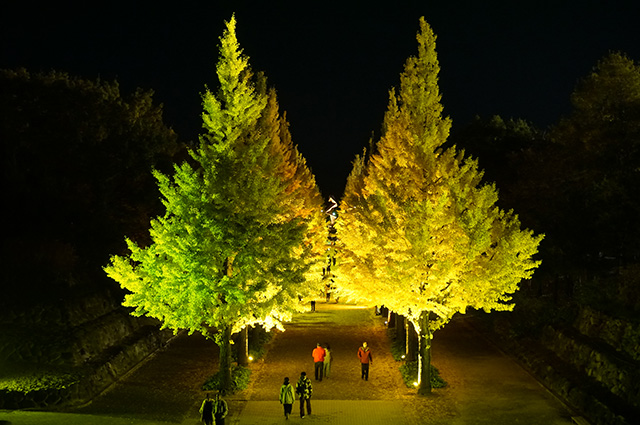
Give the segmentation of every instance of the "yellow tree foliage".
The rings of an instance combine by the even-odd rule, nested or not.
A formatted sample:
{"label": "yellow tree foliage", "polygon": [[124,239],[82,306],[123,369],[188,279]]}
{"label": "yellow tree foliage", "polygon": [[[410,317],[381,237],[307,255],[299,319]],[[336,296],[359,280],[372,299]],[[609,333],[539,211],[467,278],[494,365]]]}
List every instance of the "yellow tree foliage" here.
{"label": "yellow tree foliage", "polygon": [[543,236],[534,236],[531,231],[520,229],[520,222],[514,213],[500,210],[496,205],[498,194],[494,185],[484,184],[476,162],[454,148],[442,150],[451,126],[450,118],[443,118],[437,79],[439,68],[435,50],[435,35],[422,17],[418,36],[418,56],[409,58],[402,73],[399,94],[391,90],[381,138],[376,145],[376,152],[357,157],[347,183],[337,227],[342,257],[340,268],[341,285],[359,300],[386,307],[408,318],[420,333],[421,373],[420,393],[430,391],[429,367],[432,332],[446,324],[455,313],[464,313],[469,308],[489,310],[511,310],[514,305],[509,303],[521,280],[529,278],[540,263],[532,259]]}

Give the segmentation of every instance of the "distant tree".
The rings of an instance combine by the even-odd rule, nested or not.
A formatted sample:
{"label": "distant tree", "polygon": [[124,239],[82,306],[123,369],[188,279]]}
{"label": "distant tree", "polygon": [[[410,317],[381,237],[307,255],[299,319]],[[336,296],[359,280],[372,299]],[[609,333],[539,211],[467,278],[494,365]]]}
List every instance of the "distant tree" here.
{"label": "distant tree", "polygon": [[542,237],[522,230],[515,214],[501,210],[495,205],[498,198],[494,185],[481,184],[482,174],[478,169],[476,160],[466,158],[453,147],[445,150],[441,147],[448,137],[451,123],[448,118],[443,118],[437,81],[439,69],[435,48],[435,35],[422,17],[418,34],[418,56],[408,58],[401,76],[399,94],[392,90],[383,126],[383,133],[373,154],[357,157],[347,183],[337,227],[342,258],[339,276],[355,298],[385,307],[410,319],[420,336],[420,394],[430,392],[430,349],[433,332],[447,323],[455,313],[465,313],[467,308],[490,310],[510,310],[514,307],[509,302],[520,281],[529,278],[539,263],[532,258]]}
{"label": "distant tree", "polygon": [[19,70],[0,70],[0,139],[3,151],[2,158],[3,177],[6,184],[4,192],[5,220],[9,223],[3,235],[2,255],[4,259],[3,280],[6,284],[3,300],[11,303],[27,301],[40,296],[50,299],[50,294],[73,285],[92,285],[105,276],[95,273],[113,252],[124,248],[121,233],[126,232],[139,241],[149,238],[146,229],[149,217],[159,213],[162,207],[151,171],[151,167],[163,168],[180,149],[176,134],[163,123],[161,106],[153,101],[153,92],[139,89],[131,94],[121,94],[118,82],[94,81],[71,76],[61,72],[35,73]]}
{"label": "distant tree", "polygon": [[575,241],[570,250],[592,259],[601,256],[615,257],[624,261],[640,258],[640,225],[637,220],[640,215],[640,140],[640,65],[620,53],[611,53],[602,59],[588,76],[580,80],[571,97],[573,108],[571,113],[552,129],[551,136],[556,145],[554,149],[559,152],[550,160],[554,166],[545,177],[556,182],[554,194],[565,210],[562,224],[568,232],[566,242]]}
{"label": "distant tree", "polygon": [[523,119],[510,119],[506,120],[499,116],[493,116],[487,119],[476,116],[471,123],[451,135],[444,146],[456,146],[460,149],[464,149],[465,154],[478,160],[479,167],[485,171],[484,178],[488,181],[495,182],[500,189],[501,194],[499,203],[503,204],[505,195],[504,190],[514,179],[518,179],[520,170],[519,158],[522,153],[535,148],[544,140],[544,133]]}
{"label": "distant tree", "polygon": [[[542,251],[549,246],[549,240],[554,237],[547,232],[554,228],[559,213],[557,201],[550,197],[555,192],[547,187],[552,183],[544,177],[549,168],[555,168],[558,164],[550,165],[557,153],[550,141],[547,132],[522,119],[504,119],[498,115],[487,119],[478,116],[469,124],[453,133],[446,142],[447,147],[455,146],[464,150],[465,154],[478,160],[478,167],[484,171],[483,180],[494,182],[499,189],[500,195],[497,203],[503,210],[515,209],[524,227],[537,229],[546,233],[545,241],[541,246]],[[545,254],[545,268],[554,260]]]}
{"label": "distant tree", "polygon": [[[279,116],[275,92],[266,90],[264,78],[255,79],[249,67],[248,58],[241,53],[236,36],[236,19],[232,16],[221,39],[217,71],[220,87],[216,94],[207,89],[203,95],[204,133],[197,148],[190,152],[191,161],[175,167],[173,177],[155,171],[167,213],[151,222],[152,244],[143,248],[131,240],[127,241],[131,254],[126,256],[114,256],[105,271],[131,293],[125,297],[125,305],[135,307],[134,315],[146,315],[160,319],[166,328],[183,329],[213,337],[220,348],[220,370],[223,389],[231,389],[230,335],[249,325],[260,324],[269,329],[290,318],[293,311],[299,309],[299,298],[320,289],[321,248],[315,241],[323,241],[324,232],[321,213],[322,201],[313,177],[291,140],[285,118]],[[313,270],[314,281],[308,280]]]}

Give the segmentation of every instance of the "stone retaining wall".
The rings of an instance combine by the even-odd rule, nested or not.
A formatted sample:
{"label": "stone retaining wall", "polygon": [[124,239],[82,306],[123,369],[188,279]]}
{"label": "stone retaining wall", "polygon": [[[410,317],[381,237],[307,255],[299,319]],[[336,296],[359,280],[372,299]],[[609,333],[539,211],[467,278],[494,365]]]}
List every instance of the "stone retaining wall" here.
{"label": "stone retaining wall", "polygon": [[545,329],[542,341],[544,345],[552,351],[562,360],[572,365],[579,371],[594,379],[609,391],[622,399],[627,403],[639,407],[640,399],[640,365],[633,361],[624,359],[616,355],[616,351],[607,345],[602,345],[589,339],[581,338],[581,334],[576,335],[568,330],[559,330],[549,327]]}
{"label": "stone retaining wall", "polygon": [[561,364],[554,363],[540,348],[537,342],[528,341],[515,341],[510,344],[510,350],[527,369],[554,394],[581,415],[589,419],[590,423],[597,425],[633,425],[625,417],[613,411],[609,405],[597,397],[591,392],[589,383],[580,377],[566,372]]}
{"label": "stone retaining wall", "polygon": [[514,338],[511,328],[513,322],[505,317],[494,318],[492,332],[486,335],[516,358],[551,391],[595,425],[631,425],[640,414],[640,365],[637,346],[640,330],[637,325],[620,319],[613,318],[587,307],[582,307],[572,328],[546,327],[540,338]]}
{"label": "stone retaining wall", "polygon": [[172,331],[160,331],[158,322],[152,319],[131,317],[130,310],[121,306],[119,296],[106,291],[98,293],[41,304],[26,310],[5,313],[0,321],[0,364],[10,369],[13,364],[30,371],[30,364],[36,369],[46,371],[34,380],[53,378],[59,370],[64,377],[77,376],[71,382],[58,389],[52,389],[44,383],[34,383],[33,388],[49,387],[47,390],[35,389],[21,391],[0,387],[0,409],[48,408],[53,406],[86,401],[98,394],[166,343],[172,336]]}
{"label": "stone retaining wall", "polygon": [[88,401],[114,383],[123,375],[137,365],[167,342],[171,335],[168,331],[159,331],[155,329],[148,332],[139,339],[132,341],[130,345],[123,345],[121,350],[114,350],[113,354],[103,363],[95,364],[83,378],[75,383],[65,388],[28,391],[30,392],[0,390],[0,409],[44,409],[62,405],[76,404]]}
{"label": "stone retaining wall", "polygon": [[603,313],[594,310],[588,307],[582,307],[576,320],[575,326],[578,331],[583,334],[590,337],[600,339],[618,351],[630,357],[636,361],[640,361],[640,326],[631,322],[611,317]]}

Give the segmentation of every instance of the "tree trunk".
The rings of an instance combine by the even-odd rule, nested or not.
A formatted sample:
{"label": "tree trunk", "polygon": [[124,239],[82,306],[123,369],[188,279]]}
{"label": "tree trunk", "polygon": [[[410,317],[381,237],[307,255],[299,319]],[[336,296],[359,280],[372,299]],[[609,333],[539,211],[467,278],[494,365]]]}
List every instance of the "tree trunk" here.
{"label": "tree trunk", "polygon": [[401,337],[406,339],[406,335],[405,324],[404,316],[400,315],[396,315],[395,329],[397,337]]}
{"label": "tree trunk", "polygon": [[[232,361],[231,343],[232,329],[232,324],[226,324],[219,330],[220,334],[215,338],[219,346],[219,365],[220,385],[219,390],[225,393],[231,393],[232,377],[231,371]],[[233,257],[229,256],[224,260],[224,271],[227,277],[231,277],[233,273],[232,271]]]}
{"label": "tree trunk", "polygon": [[248,366],[249,362],[248,343],[248,327],[246,326],[239,332],[238,339],[237,350],[237,354],[238,364],[242,366]]}
{"label": "tree trunk", "polygon": [[219,361],[220,385],[219,389],[225,393],[230,393],[232,388],[231,387],[232,380],[231,375],[231,358],[232,360],[231,351],[231,330],[232,326],[229,324],[223,327],[220,332],[218,345],[220,350]]}
{"label": "tree trunk", "polygon": [[419,364],[420,384],[418,390],[418,394],[426,395],[430,393],[432,389],[431,384],[430,369],[431,356],[430,354],[432,338],[432,334],[429,325],[429,311],[423,311],[420,316],[420,329],[419,352]]}
{"label": "tree trunk", "polygon": [[395,336],[398,340],[402,340],[400,344],[405,348],[405,350],[402,357],[403,361],[406,357],[406,337],[405,320],[404,316],[400,315],[401,314],[396,314],[395,326],[394,331],[395,329]]}
{"label": "tree trunk", "polygon": [[407,363],[412,362],[418,360],[418,337],[417,333],[413,324],[410,320],[406,320],[406,356],[405,360]]}
{"label": "tree trunk", "polygon": [[396,313],[395,313],[390,310],[388,310],[387,327],[389,328],[393,328],[395,327],[396,317]]}

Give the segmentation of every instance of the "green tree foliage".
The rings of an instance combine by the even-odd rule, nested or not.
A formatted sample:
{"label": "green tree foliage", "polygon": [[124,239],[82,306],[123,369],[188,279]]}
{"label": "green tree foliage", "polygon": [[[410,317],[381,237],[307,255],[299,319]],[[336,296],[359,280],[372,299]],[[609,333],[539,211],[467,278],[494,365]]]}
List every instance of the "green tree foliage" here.
{"label": "green tree foliage", "polygon": [[[114,256],[105,271],[131,293],[125,297],[125,305],[135,307],[134,315],[146,315],[160,319],[165,327],[214,336],[221,349],[220,359],[221,387],[231,389],[230,335],[249,325],[260,324],[269,329],[290,318],[293,311],[299,308],[299,298],[317,290],[320,283],[321,252],[325,234],[321,215],[322,201],[313,176],[291,140],[286,119],[279,114],[274,90],[268,91],[263,77],[254,78],[246,56],[240,50],[235,32],[236,20],[231,18],[220,41],[220,55],[216,70],[220,86],[215,94],[207,89],[203,95],[203,133],[198,147],[190,152],[191,161],[176,166],[173,176],[155,172],[167,213],[151,222],[151,244],[145,248],[128,239],[130,256]],[[308,280],[312,272],[316,281]]]}
{"label": "green tree foliage", "polygon": [[23,69],[15,70],[0,70],[0,138],[3,147],[2,164],[5,183],[5,220],[9,223],[3,235],[4,278],[3,300],[13,303],[44,297],[72,285],[89,285],[106,279],[99,271],[111,252],[125,249],[120,234],[126,232],[137,240],[144,240],[149,217],[162,211],[150,167],[167,165],[179,148],[176,134],[162,122],[162,106],[154,104],[151,91],[138,90],[130,95],[122,95],[117,82],[93,81],[74,77],[58,72],[32,74]]}
{"label": "green tree foliage", "polygon": [[529,278],[539,263],[532,258],[542,237],[521,229],[517,216],[495,206],[498,196],[495,186],[481,183],[482,175],[475,160],[467,158],[455,148],[443,149],[452,123],[443,117],[437,80],[439,69],[435,48],[435,34],[422,18],[418,35],[418,55],[408,59],[401,77],[399,92],[391,91],[381,137],[373,154],[356,158],[353,170],[348,180],[337,226],[342,260],[340,269],[345,285],[357,299],[384,306],[409,318],[420,335],[421,369],[420,393],[430,392],[430,348],[433,331],[445,325],[455,313],[464,313],[468,307],[487,310],[509,310],[514,307],[509,302],[520,281]]}

